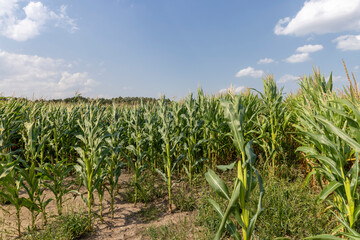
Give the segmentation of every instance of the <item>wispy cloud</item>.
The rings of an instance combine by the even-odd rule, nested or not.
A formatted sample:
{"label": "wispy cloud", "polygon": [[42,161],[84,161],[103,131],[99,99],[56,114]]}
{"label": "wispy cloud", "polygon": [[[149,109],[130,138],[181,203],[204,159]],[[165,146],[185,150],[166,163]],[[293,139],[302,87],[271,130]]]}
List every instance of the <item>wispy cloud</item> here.
{"label": "wispy cloud", "polygon": [[282,76],[282,78],[281,76],[277,82],[278,83],[286,83],[286,82],[298,80],[299,78],[300,77],[296,76],[290,74],[286,74]]}
{"label": "wispy cloud", "polygon": [[305,53],[310,53],[319,51],[323,49],[323,46],[319,44],[315,45],[305,45],[297,48],[296,51],[296,52]]}
{"label": "wispy cloud", "polygon": [[269,58],[265,58],[261,59],[256,63],[261,64],[267,64],[275,62],[273,59]]}
{"label": "wispy cloud", "polygon": [[239,86],[235,88],[234,89],[231,85],[231,87],[222,89],[218,91],[218,93],[223,94],[227,93],[231,91],[232,91],[237,94],[237,93],[241,93],[242,91],[246,89],[246,87],[244,86]]}
{"label": "wispy cloud", "polygon": [[344,35],[332,40],[337,43],[337,48],[343,51],[360,50],[360,35]]}
{"label": "wispy cloud", "polygon": [[239,71],[235,76],[238,77],[243,77],[248,76],[254,78],[259,78],[263,76],[264,74],[265,73],[261,70],[255,70],[255,69],[251,67],[246,67],[248,68],[245,68]]}
{"label": "wispy cloud", "polygon": [[347,82],[348,81],[346,77],[344,76],[338,75],[340,76],[332,76],[332,80],[335,82]]}
{"label": "wispy cloud", "polygon": [[345,31],[360,31],[360,0],[348,0],[339,2],[339,0],[307,0],[294,18],[287,17],[279,20],[274,29],[275,34],[280,35],[289,35],[304,36],[313,33],[318,34],[333,33]]}
{"label": "wispy cloud", "polygon": [[309,56],[309,53],[301,53],[299,54],[294,54],[284,60],[287,62],[290,63],[299,63],[307,61],[311,59]]}
{"label": "wispy cloud", "polygon": [[58,12],[55,12],[51,10],[40,1],[35,2],[33,1],[28,2],[27,5],[22,8],[19,6],[24,2],[19,0],[0,0],[0,34],[6,37],[18,41],[25,41],[39,35],[41,31],[48,22],[53,22],[55,26],[59,26],[69,28],[69,30],[73,32],[78,29],[74,19],[69,17],[66,12],[66,6],[62,5]]}
{"label": "wispy cloud", "polygon": [[80,92],[87,95],[92,94],[93,89],[98,83],[91,78],[87,72],[72,72],[65,60],[42,57],[34,55],[28,55],[12,53],[0,50],[0,84],[1,94],[8,96],[14,95],[24,97],[33,97],[38,98],[42,97],[47,98],[61,98],[73,96],[76,91]]}

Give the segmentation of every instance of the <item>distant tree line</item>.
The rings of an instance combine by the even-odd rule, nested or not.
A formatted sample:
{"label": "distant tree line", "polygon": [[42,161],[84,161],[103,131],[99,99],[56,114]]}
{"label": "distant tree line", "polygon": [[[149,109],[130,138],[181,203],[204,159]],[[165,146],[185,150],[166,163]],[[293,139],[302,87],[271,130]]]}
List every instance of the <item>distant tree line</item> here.
{"label": "distant tree line", "polygon": [[[39,99],[33,101],[36,102],[43,102],[64,103],[82,103],[97,102],[97,103],[106,105],[114,103],[116,104],[135,105],[139,105],[142,100],[144,104],[155,104],[158,100],[157,98],[145,97],[118,97],[109,99],[103,98],[88,98],[84,97],[79,94],[69,98],[61,99],[49,99],[51,100]],[[23,98],[9,97],[0,97],[0,101],[6,101],[11,98],[16,99],[21,99]],[[166,102],[170,103],[171,101],[170,99],[166,99]]]}

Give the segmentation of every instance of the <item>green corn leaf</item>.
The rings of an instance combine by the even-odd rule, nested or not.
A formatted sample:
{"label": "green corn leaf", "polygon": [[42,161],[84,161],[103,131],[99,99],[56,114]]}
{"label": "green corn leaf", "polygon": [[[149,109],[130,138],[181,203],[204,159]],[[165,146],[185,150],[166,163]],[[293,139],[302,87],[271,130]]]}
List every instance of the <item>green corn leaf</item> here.
{"label": "green corn leaf", "polygon": [[354,235],[347,233],[339,233],[343,236],[345,236],[349,238],[350,239],[356,240],[360,240],[360,236],[358,235]]}
{"label": "green corn leaf", "polygon": [[341,138],[351,146],[355,151],[360,152],[360,144],[358,143],[342,130],[337,127],[330,122],[322,116],[316,116],[316,118],[322,122],[328,129]]}
{"label": "green corn leaf", "polygon": [[241,187],[241,182],[235,182],[236,185],[230,200],[226,210],[223,217],[216,235],[214,239],[220,239],[223,233],[226,226],[226,224],[230,215],[234,210],[235,205],[236,206],[241,193],[240,191]]}
{"label": "green corn leaf", "polygon": [[321,155],[313,155],[315,156],[310,155],[309,157],[312,157],[317,159],[322,163],[326,165],[330,166],[332,172],[333,170],[334,174],[335,172],[337,176],[342,177],[342,175],[340,171],[339,170],[340,166],[337,166],[335,161],[331,159],[328,157]]}
{"label": "green corn leaf", "polygon": [[223,211],[221,209],[220,205],[215,201],[211,199],[208,199],[209,203],[213,206],[214,209],[217,213],[219,215],[220,219],[222,219],[224,215]]}
{"label": "green corn leaf", "polygon": [[221,170],[224,171],[233,169],[237,162],[238,161],[234,161],[233,163],[226,165],[217,165],[216,167]]}
{"label": "green corn leaf", "polygon": [[308,155],[318,155],[318,153],[313,147],[301,146],[302,147],[298,147],[296,150],[296,152],[302,152]]}
{"label": "green corn leaf", "polygon": [[322,190],[322,191],[319,195],[319,199],[323,201],[324,200],[339,187],[343,185],[342,184],[336,181],[336,180],[331,182]]}
{"label": "green corn leaf", "polygon": [[359,217],[360,211],[360,206],[357,206],[354,211],[354,221],[356,222]]}
{"label": "green corn leaf", "polygon": [[217,176],[215,172],[210,169],[209,169],[207,173],[205,173],[206,180],[207,180],[210,185],[215,191],[218,195],[228,200],[230,200],[229,192],[227,187],[225,183]]}
{"label": "green corn leaf", "polygon": [[332,101],[338,103],[345,105],[351,109],[354,114],[356,119],[359,124],[360,122],[360,113],[359,109],[355,106],[354,105],[354,104],[347,99],[337,99]]}
{"label": "green corn leaf", "polygon": [[328,240],[341,240],[343,239],[332,235],[326,234],[320,234],[322,235],[313,236],[305,238],[306,239],[313,239]]}
{"label": "green corn leaf", "polygon": [[165,182],[168,182],[168,179],[165,173],[163,173],[160,169],[156,169],[156,171],[159,175],[160,173],[160,176],[162,176]]}
{"label": "green corn leaf", "polygon": [[317,173],[316,169],[314,169],[309,173],[308,173],[304,181],[304,183],[303,183],[301,188],[303,188],[307,185],[310,180],[312,176],[313,175]]}

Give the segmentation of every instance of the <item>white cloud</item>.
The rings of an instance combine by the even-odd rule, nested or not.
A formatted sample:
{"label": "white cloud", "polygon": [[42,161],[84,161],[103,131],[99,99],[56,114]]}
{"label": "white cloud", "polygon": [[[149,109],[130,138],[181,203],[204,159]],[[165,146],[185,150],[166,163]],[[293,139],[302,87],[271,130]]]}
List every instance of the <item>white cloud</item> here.
{"label": "white cloud", "polygon": [[[348,81],[346,77],[344,76],[339,76],[341,75],[337,76],[332,76],[333,83],[334,82],[344,82]],[[327,79],[330,77],[326,77]]]}
{"label": "white cloud", "polygon": [[242,77],[249,76],[253,78],[259,78],[263,76],[264,74],[265,73],[261,70],[255,70],[255,69],[251,67],[247,67],[247,68],[240,70],[236,75],[236,77]]}
{"label": "white cloud", "polygon": [[314,33],[316,34],[333,33],[345,31],[360,31],[360,0],[345,0],[341,1],[337,0],[307,0],[304,4],[300,11],[292,18],[289,17],[279,20],[274,30],[275,34],[280,35],[291,35],[302,36]]}
{"label": "white cloud", "polygon": [[218,91],[218,93],[223,94],[225,94],[233,91],[236,94],[240,93],[247,88],[244,86],[240,86],[235,88],[231,86],[232,87],[222,89]]}
{"label": "white cloud", "polygon": [[310,53],[322,50],[323,48],[323,46],[318,44],[319,45],[313,45],[309,44],[311,45],[305,45],[297,48],[296,51],[296,52],[305,53]]}
{"label": "white cloud", "polygon": [[297,63],[304,62],[310,60],[309,53],[301,53],[299,54],[294,54],[289,57],[286,59],[285,60],[286,62],[291,63]]}
{"label": "white cloud", "polygon": [[256,63],[261,64],[267,64],[272,63],[275,61],[273,59],[269,58],[264,58],[262,59],[261,59]]}
{"label": "white cloud", "polygon": [[48,9],[42,2],[38,1],[37,2],[31,1],[25,6],[21,9],[19,3],[23,1],[15,0],[0,0],[0,33],[4,36],[11,39],[18,41],[25,41],[39,35],[41,30],[45,27],[48,22],[54,21],[56,26],[69,27],[72,32],[78,29],[76,25],[75,20],[70,18],[66,13],[66,6],[61,6],[59,12],[57,13]]}
{"label": "white cloud", "polygon": [[41,57],[34,55],[28,55],[12,53],[0,50],[0,91],[2,95],[7,96],[35,97],[36,98],[61,98],[74,96],[74,92],[78,91],[83,94],[91,94],[93,89],[97,84],[89,75],[87,72],[70,72],[68,65],[69,64],[60,59],[56,59]]}
{"label": "white cloud", "polygon": [[358,70],[360,67],[359,65],[355,65],[357,66],[354,66],[354,70]]}
{"label": "white cloud", "polygon": [[356,50],[360,50],[360,35],[344,35],[332,40],[337,43],[337,48],[342,50],[343,51]]}
{"label": "white cloud", "polygon": [[285,83],[289,81],[294,81],[299,79],[299,77],[297,76],[292,75],[288,74],[283,75],[282,78],[281,76],[277,82],[278,83]]}

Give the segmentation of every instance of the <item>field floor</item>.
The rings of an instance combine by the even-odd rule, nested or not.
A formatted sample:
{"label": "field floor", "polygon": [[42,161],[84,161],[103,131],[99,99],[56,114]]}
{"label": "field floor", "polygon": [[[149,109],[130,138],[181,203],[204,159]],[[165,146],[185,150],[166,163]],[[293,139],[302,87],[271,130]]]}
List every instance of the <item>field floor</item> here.
{"label": "field floor", "polygon": [[[168,212],[168,206],[166,194],[162,197],[155,199],[146,203],[140,202],[135,205],[128,199],[127,195],[131,188],[128,184],[131,180],[132,174],[121,174],[119,181],[119,188],[118,193],[115,199],[114,210],[114,218],[111,218],[110,203],[110,196],[106,191],[103,200],[103,221],[96,217],[94,231],[86,234],[80,239],[89,239],[93,240],[108,239],[151,239],[143,235],[149,227],[156,227],[171,224],[176,224],[181,221],[192,218],[192,212],[186,211],[178,211],[174,205],[174,211],[171,213]],[[16,239],[16,210],[11,204],[0,205],[2,212],[0,209],[0,239]],[[86,206],[80,196],[76,196],[72,194],[68,194],[64,206],[64,214],[74,212],[82,212],[86,215]],[[28,209],[22,207],[21,214],[21,227],[23,233],[28,232],[31,222],[31,215]],[[53,218],[57,216],[57,211],[55,201],[51,201],[47,208],[48,222],[51,222]],[[39,229],[43,228],[43,222],[41,214],[37,218],[37,226]],[[98,213],[99,200],[95,192],[95,203],[94,210]],[[45,191],[45,194],[51,198],[52,194],[50,191]],[[80,189],[80,192],[84,193],[84,189]],[[21,195],[25,196],[25,193]]]}

